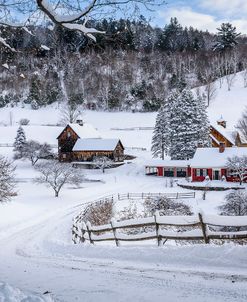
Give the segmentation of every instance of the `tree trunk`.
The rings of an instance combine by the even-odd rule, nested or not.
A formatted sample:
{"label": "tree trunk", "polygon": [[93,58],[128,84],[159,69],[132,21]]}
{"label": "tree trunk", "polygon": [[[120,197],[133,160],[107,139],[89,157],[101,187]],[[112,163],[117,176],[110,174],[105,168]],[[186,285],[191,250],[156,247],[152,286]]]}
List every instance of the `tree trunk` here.
{"label": "tree trunk", "polygon": [[59,193],[58,191],[55,191],[55,197],[58,197]]}

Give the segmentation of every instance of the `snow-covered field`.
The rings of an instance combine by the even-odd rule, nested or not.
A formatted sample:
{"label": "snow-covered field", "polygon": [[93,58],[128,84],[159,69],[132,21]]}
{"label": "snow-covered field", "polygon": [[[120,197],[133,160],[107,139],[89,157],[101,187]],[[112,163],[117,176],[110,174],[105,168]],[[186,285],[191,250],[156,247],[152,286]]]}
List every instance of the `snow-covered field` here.
{"label": "snow-covered field", "polygon": [[[10,203],[0,204],[0,301],[64,301],[68,302],[79,301],[181,301],[234,301],[238,302],[247,301],[246,283],[247,279],[247,247],[230,244],[215,246],[211,245],[175,246],[168,242],[162,247],[144,244],[133,244],[117,248],[112,244],[91,246],[87,245],[73,245],[71,239],[72,220],[85,203],[108,194],[134,192],[182,192],[186,190],[176,186],[172,188],[166,187],[166,179],[144,175],[144,161],[151,157],[150,149],[152,130],[117,131],[110,128],[153,127],[156,113],[114,113],[85,111],[85,121],[94,125],[101,133],[103,137],[119,137],[127,148],[127,152],[138,156],[130,163],[115,169],[108,170],[103,174],[97,170],[85,171],[87,178],[102,180],[101,182],[84,182],[80,188],[67,186],[58,198],[53,197],[53,191],[43,185],[34,184],[32,180],[37,175],[28,161],[16,161],[17,195]],[[12,120],[13,126],[0,126],[0,144],[12,144],[16,133],[16,123],[22,118],[30,118],[30,126],[24,127],[28,139],[36,139],[54,144],[61,128],[47,125],[56,124],[59,120],[59,110],[54,106],[36,111],[20,108],[8,108],[0,109],[1,121],[7,125]],[[238,92],[239,106],[233,105],[234,111],[233,125],[240,116],[244,104],[244,92],[236,84],[229,93],[224,88],[224,93],[219,91],[209,110],[211,118],[218,118],[221,114],[230,121],[230,100],[237,101],[233,94]],[[217,208],[224,200],[225,192],[208,192],[206,200],[202,200],[202,192],[196,192],[196,198],[185,200],[194,212],[201,210],[209,214],[217,214]],[[13,154],[11,147],[0,147],[0,153],[11,158]],[[135,147],[146,148],[146,151],[136,150]],[[41,295],[48,291],[51,296]],[[219,111],[227,107],[223,113]],[[117,207],[125,206],[119,203]]]}

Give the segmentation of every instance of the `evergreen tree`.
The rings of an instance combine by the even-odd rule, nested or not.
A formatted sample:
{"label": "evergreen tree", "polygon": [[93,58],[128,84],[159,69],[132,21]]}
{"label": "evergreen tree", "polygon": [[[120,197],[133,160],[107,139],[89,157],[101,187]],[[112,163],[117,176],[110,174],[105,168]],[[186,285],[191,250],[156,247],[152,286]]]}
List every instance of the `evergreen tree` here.
{"label": "evergreen tree", "polygon": [[205,95],[200,95],[199,91],[197,94],[198,118],[198,124],[199,122],[198,129],[198,141],[197,145],[203,147],[210,147],[210,123],[207,115],[206,106],[206,99]]}
{"label": "evergreen tree", "polygon": [[225,50],[234,48],[238,43],[237,41],[237,37],[241,34],[236,32],[236,27],[233,27],[232,24],[228,23],[222,23],[221,27],[216,30],[218,30],[217,39],[216,43],[214,47],[214,50],[224,51]]}
{"label": "evergreen tree", "polygon": [[165,137],[167,134],[167,130],[166,132],[165,126],[167,119],[165,111],[165,107],[162,107],[158,113],[156,119],[156,121],[152,139],[152,144],[151,151],[153,152],[153,156],[155,157],[159,157],[163,159],[164,159],[165,152],[166,154],[168,150],[166,143],[166,139]]}
{"label": "evergreen tree", "polygon": [[[26,102],[26,103],[35,104],[32,109],[37,109],[36,107],[43,104],[42,103],[41,87],[41,84],[39,80],[36,77],[32,79],[29,92],[28,98]],[[36,105],[37,103],[37,106]]]}
{"label": "evergreen tree", "polygon": [[191,91],[186,89],[184,89],[178,96],[173,105],[171,109],[170,124],[170,148],[169,152],[172,160],[182,160],[192,158],[196,149],[197,143],[198,131],[197,133],[198,128],[197,126],[198,122],[195,118],[197,110],[196,102]]}
{"label": "evergreen tree", "polygon": [[14,143],[14,151],[21,155],[24,147],[26,143],[26,138],[25,134],[24,129],[20,126],[17,131],[17,133]]}
{"label": "evergreen tree", "polygon": [[152,139],[152,144],[151,151],[153,152],[153,156],[155,157],[159,157],[163,159],[164,159],[164,155],[168,155],[170,148],[170,123],[171,109],[178,96],[178,92],[176,91],[172,91],[168,97],[158,113],[156,118],[156,122]]}

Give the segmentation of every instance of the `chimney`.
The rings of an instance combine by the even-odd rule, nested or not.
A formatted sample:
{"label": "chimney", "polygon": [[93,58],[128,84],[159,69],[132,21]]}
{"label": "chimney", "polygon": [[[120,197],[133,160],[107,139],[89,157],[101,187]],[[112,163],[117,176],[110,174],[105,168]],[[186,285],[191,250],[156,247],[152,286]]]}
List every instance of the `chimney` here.
{"label": "chimney", "polygon": [[220,119],[217,120],[217,124],[223,127],[224,128],[226,128],[226,122],[221,115]]}
{"label": "chimney", "polygon": [[221,142],[220,141],[219,149],[219,153],[224,153],[225,149],[225,143]]}
{"label": "chimney", "polygon": [[76,122],[78,124],[81,126],[83,126],[83,120],[81,119],[77,119]]}

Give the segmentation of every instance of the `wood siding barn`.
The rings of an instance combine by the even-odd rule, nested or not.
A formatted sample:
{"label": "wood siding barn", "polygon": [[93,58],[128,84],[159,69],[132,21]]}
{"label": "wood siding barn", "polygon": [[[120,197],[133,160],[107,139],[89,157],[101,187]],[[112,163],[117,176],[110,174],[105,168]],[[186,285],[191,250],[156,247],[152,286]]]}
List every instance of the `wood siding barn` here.
{"label": "wood siding barn", "polygon": [[68,124],[63,130],[57,138],[58,142],[58,152],[59,160],[65,162],[79,161],[83,162],[92,161],[94,157],[98,157],[105,156],[116,162],[124,160],[124,147],[119,139],[104,139],[100,138],[99,133],[92,126],[88,125]]}

